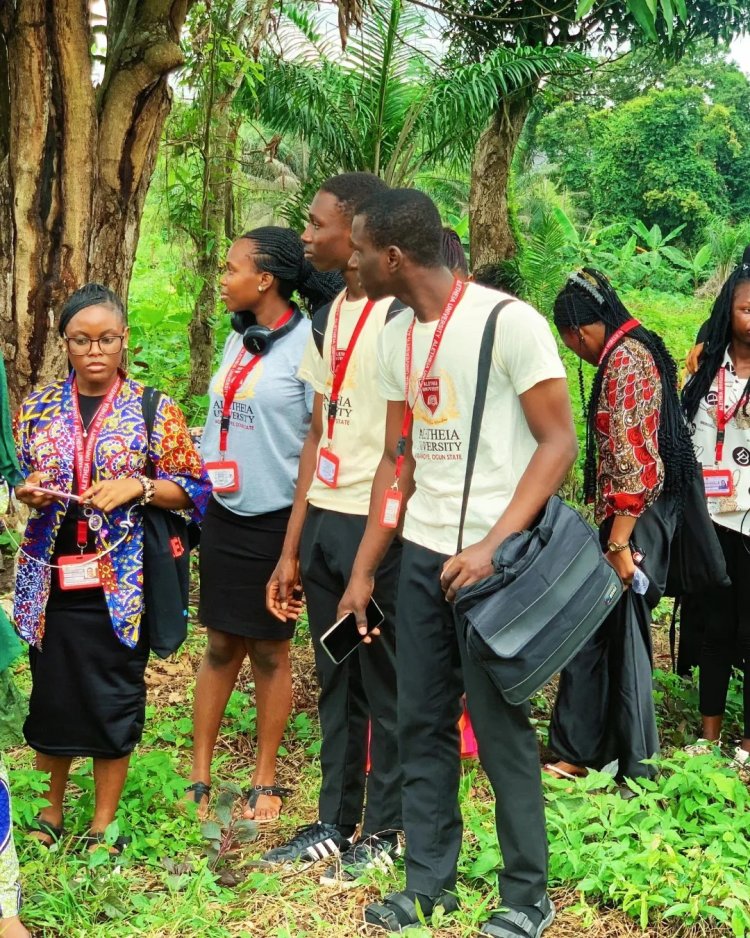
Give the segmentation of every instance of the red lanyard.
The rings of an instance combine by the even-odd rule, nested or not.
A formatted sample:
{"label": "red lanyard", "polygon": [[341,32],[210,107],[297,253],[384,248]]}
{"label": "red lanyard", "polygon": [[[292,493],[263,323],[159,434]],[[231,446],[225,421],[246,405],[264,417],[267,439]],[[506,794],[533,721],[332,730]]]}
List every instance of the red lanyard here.
{"label": "red lanyard", "polygon": [[333,373],[333,380],[327,415],[327,445],[329,447],[333,438],[338,406],[338,399],[350,360],[359,337],[374,306],[374,301],[368,300],[358,319],[348,344],[341,359],[337,361],[338,355],[338,334],[341,309],[345,296],[343,292],[336,308],[331,341],[331,369]]}
{"label": "red lanyard", "polygon": [[[246,353],[244,346],[238,354],[225,379],[223,390],[224,398],[220,423],[220,438],[219,443],[220,459],[224,460],[227,448],[231,411],[236,394],[248,376],[257,365],[263,356],[258,354],[254,356],[243,366],[242,361]],[[273,329],[278,329],[285,325],[293,316],[294,311],[291,306],[288,311],[278,320]]]}
{"label": "red lanyard", "polygon": [[600,365],[615,345],[627,334],[642,324],[634,318],[627,321],[612,334],[604,347],[599,359],[598,364]]}
{"label": "red lanyard", "polygon": [[[76,378],[72,383],[72,403],[75,427],[74,441],[75,445],[74,455],[79,494],[89,488],[92,476],[94,451],[104,420],[108,415],[122,384],[122,379],[119,375],[109,390],[89,425],[85,439],[80,409]],[[77,545],[84,548],[88,539],[88,526],[85,520],[79,519],[77,523]]]}
{"label": "red lanyard", "polygon": [[725,410],[726,390],[726,370],[723,365],[719,370],[717,378],[718,382],[718,394],[716,419],[717,425],[717,432],[715,450],[715,462],[717,465],[721,463],[723,456],[723,450],[725,439],[725,429],[736,413],[740,403],[740,399],[729,408]]}
{"label": "red lanyard", "polygon": [[462,298],[467,284],[455,278],[450,295],[437,323],[423,371],[418,383],[415,397],[413,402],[409,404],[409,392],[413,350],[413,334],[416,317],[412,320],[407,333],[405,364],[405,406],[400,438],[397,445],[396,455],[395,478],[397,484],[400,477],[405,457],[406,444],[411,426],[414,407],[421,393],[425,381],[428,377],[436,357],[447,325],[455,309]]}

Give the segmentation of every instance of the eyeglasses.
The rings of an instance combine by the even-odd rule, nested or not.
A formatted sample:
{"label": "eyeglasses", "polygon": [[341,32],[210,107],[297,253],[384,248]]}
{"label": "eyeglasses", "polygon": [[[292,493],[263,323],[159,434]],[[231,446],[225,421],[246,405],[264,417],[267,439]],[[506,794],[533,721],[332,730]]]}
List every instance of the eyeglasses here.
{"label": "eyeglasses", "polygon": [[74,356],[82,356],[88,354],[96,342],[102,354],[109,355],[119,353],[123,348],[124,335],[107,335],[96,339],[85,336],[74,336],[72,337],[64,336],[70,354]]}

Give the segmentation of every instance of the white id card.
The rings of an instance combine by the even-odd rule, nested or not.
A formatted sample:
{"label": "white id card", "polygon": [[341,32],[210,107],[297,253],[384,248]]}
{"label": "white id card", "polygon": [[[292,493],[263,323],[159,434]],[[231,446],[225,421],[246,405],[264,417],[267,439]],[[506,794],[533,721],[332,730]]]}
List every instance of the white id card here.
{"label": "white id card", "polygon": [[58,565],[59,583],[61,590],[75,590],[97,588],[101,586],[98,564],[98,558],[96,554],[77,554],[58,557],[57,561]]}
{"label": "white id card", "polygon": [[209,462],[205,464],[210,479],[215,492],[224,493],[233,492],[239,490],[239,473],[238,464],[234,461],[220,461],[218,462]]}

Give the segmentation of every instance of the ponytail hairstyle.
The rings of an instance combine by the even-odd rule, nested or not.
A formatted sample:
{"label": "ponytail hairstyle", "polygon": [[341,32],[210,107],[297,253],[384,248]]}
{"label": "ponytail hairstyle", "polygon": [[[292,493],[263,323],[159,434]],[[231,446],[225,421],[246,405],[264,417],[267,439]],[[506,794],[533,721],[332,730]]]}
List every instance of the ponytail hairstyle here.
{"label": "ponytail hairstyle", "polygon": [[442,255],[445,265],[455,274],[459,275],[461,279],[467,279],[469,275],[468,263],[464,249],[456,230],[446,226],[442,228]]}
{"label": "ponytail hairstyle", "polygon": [[[690,434],[679,402],[677,367],[659,335],[639,325],[628,333],[628,337],[640,342],[652,356],[661,380],[662,402],[657,442],[665,473],[663,492],[674,496],[680,514],[686,489],[696,470],[696,462]],[[633,318],[605,276],[597,270],[585,268],[569,277],[554,303],[554,322],[558,331],[599,323],[605,326],[605,338],[609,338],[621,326]],[[579,359],[579,386],[582,404],[587,417],[584,471],[584,496],[587,501],[595,500],[597,477],[596,434],[596,415],[607,364],[614,347],[599,364],[587,403],[584,388],[582,363]]]}
{"label": "ponytail hairstyle", "polygon": [[124,327],[126,320],[125,309],[122,301],[118,295],[108,288],[98,283],[90,282],[78,289],[67,299],[62,308],[59,316],[58,329],[59,334],[62,338],[70,322],[76,314],[84,309],[94,306],[103,306],[109,308],[118,315]]}
{"label": "ponytail hairstyle", "polygon": [[304,256],[304,246],[299,236],[290,229],[277,226],[263,226],[242,234],[240,240],[251,240],[255,246],[252,258],[258,271],[271,273],[278,280],[278,291],[284,300],[289,300],[295,291],[302,297],[311,315],[321,306],[333,299],[344,287],[344,280],[340,272],[330,273],[319,273]]}
{"label": "ponytail hairstyle", "polygon": [[[745,249],[741,263],[735,269],[724,284],[715,301],[707,325],[704,347],[698,371],[690,378],[683,391],[682,398],[683,408],[688,420],[694,421],[701,401],[707,395],[723,361],[725,352],[732,339],[732,310],[733,300],[736,289],[741,283],[750,281],[750,245]],[[744,416],[748,417],[748,404],[750,400],[750,380],[747,381],[737,406],[742,408]]]}

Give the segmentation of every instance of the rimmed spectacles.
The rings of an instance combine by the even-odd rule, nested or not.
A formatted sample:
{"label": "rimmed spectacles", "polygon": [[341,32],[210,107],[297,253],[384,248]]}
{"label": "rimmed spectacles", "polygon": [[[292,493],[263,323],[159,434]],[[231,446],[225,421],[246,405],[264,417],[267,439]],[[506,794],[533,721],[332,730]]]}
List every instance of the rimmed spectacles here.
{"label": "rimmed spectacles", "polygon": [[106,335],[97,339],[93,339],[87,336],[83,336],[63,337],[68,347],[69,353],[74,356],[82,356],[88,354],[96,342],[102,354],[109,355],[119,353],[122,349],[125,335]]}

